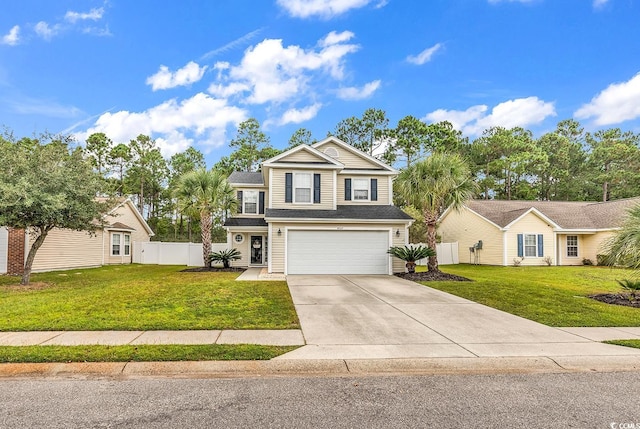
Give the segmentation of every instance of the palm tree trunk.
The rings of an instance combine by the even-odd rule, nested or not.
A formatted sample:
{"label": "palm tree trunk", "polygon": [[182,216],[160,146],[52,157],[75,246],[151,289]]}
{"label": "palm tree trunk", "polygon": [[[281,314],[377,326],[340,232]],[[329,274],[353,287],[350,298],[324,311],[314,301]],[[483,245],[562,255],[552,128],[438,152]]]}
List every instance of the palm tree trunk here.
{"label": "palm tree trunk", "polygon": [[[427,244],[435,253],[437,241],[436,234],[436,221],[426,221],[427,225]],[[440,272],[438,264],[437,255],[428,257],[427,267],[429,272]]]}
{"label": "palm tree trunk", "polygon": [[203,259],[205,266],[207,266],[210,253],[211,253],[211,241],[212,219],[211,214],[207,210],[203,210],[200,214],[201,235],[203,250]]}

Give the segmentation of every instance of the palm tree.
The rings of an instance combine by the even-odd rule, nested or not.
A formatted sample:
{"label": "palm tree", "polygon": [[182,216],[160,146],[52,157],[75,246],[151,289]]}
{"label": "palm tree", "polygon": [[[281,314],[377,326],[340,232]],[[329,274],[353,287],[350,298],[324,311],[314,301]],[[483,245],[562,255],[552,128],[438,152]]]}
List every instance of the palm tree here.
{"label": "palm tree", "polygon": [[623,266],[636,269],[640,269],[640,203],[629,209],[628,214],[620,229],[611,238],[605,245],[606,262],[610,265],[614,265]]}
{"label": "palm tree", "polygon": [[[458,210],[476,193],[476,185],[472,178],[468,165],[458,154],[435,153],[429,157],[412,164],[401,172],[395,182],[397,193],[404,203],[421,211],[427,228],[427,246],[436,249],[436,224],[439,218],[447,207]],[[437,255],[428,257],[428,271],[439,271]]]}
{"label": "palm tree", "polygon": [[203,249],[203,261],[207,263],[211,249],[212,215],[221,210],[227,210],[234,211],[237,204],[233,189],[227,181],[224,173],[214,170],[199,169],[182,175],[178,180],[174,195],[178,200],[179,207],[185,212],[199,216]]}

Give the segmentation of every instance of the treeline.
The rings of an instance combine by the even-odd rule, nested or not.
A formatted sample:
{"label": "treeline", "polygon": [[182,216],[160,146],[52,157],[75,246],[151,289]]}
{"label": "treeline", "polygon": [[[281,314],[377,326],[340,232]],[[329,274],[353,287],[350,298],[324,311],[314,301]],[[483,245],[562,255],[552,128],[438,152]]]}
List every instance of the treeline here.
{"label": "treeline", "polygon": [[[547,200],[604,201],[640,195],[640,134],[615,128],[589,132],[573,119],[560,121],[554,130],[535,138],[531,131],[518,127],[509,129],[498,127],[487,128],[479,138],[470,139],[447,122],[427,124],[413,116],[405,116],[392,128],[384,110],[367,109],[362,116],[343,119],[328,133],[400,169],[435,152],[458,153],[466,159],[480,190],[476,198]],[[206,167],[203,153],[192,147],[167,159],[163,158],[155,141],[148,136],[141,135],[127,143],[114,144],[103,132],[88,137],[84,150],[96,168],[109,182],[114,194],[131,196],[157,235],[155,239],[197,241],[199,236],[198,218],[179,212],[173,193],[178,177],[189,171]],[[311,144],[316,141],[309,130],[300,127],[291,137],[287,147],[279,149],[272,146],[269,137],[261,131],[259,122],[252,118],[239,124],[236,135],[228,144],[234,151],[212,167],[229,174],[233,171],[256,171],[262,161],[299,144]],[[224,231],[214,219],[214,240],[225,240]]]}

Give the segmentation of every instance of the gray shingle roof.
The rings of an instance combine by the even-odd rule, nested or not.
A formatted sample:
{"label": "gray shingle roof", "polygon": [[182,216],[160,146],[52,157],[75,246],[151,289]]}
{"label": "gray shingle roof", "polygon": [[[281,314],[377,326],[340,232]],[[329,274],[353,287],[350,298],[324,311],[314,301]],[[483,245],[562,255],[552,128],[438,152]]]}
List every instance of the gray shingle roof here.
{"label": "gray shingle roof", "polygon": [[395,206],[383,205],[364,205],[360,206],[354,205],[338,205],[336,210],[319,210],[297,209],[266,209],[265,218],[286,218],[299,219],[303,218],[318,219],[351,219],[374,220],[411,220],[411,217]]}
{"label": "gray shingle roof", "polygon": [[232,172],[229,176],[227,181],[231,184],[247,184],[264,185],[263,177],[261,172]]}
{"label": "gray shingle roof", "polygon": [[503,228],[532,208],[536,209],[563,229],[602,229],[619,227],[626,215],[627,210],[636,204],[640,204],[640,197],[607,202],[578,202],[556,201],[518,201],[482,200],[473,200],[466,203],[467,207]]}
{"label": "gray shingle roof", "polygon": [[263,227],[267,227],[267,224],[263,218],[228,218],[223,225],[226,227],[252,227],[256,226]]}

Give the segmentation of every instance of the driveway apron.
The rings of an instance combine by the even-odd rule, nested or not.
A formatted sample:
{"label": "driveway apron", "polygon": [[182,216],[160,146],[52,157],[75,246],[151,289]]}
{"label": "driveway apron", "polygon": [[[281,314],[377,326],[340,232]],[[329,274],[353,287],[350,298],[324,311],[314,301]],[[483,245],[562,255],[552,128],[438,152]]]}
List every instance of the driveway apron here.
{"label": "driveway apron", "polygon": [[577,356],[640,355],[640,350],[601,344],[559,329],[553,328],[525,319],[394,276],[370,275],[289,275],[287,281],[307,345],[277,359],[349,359],[466,357]]}

